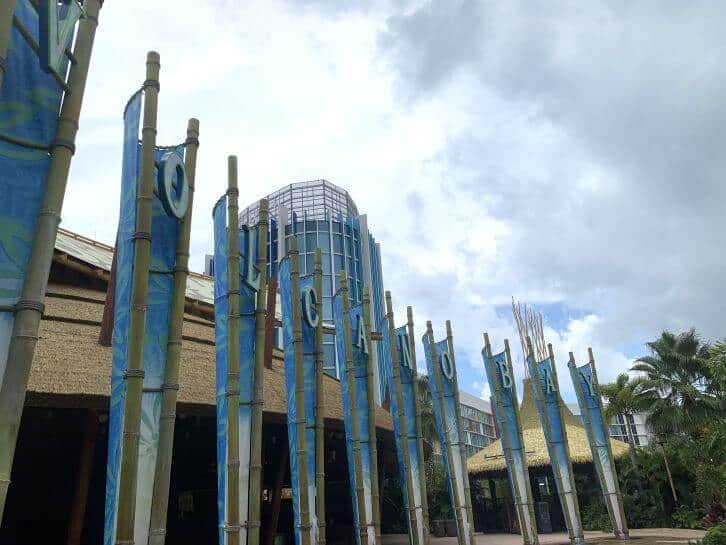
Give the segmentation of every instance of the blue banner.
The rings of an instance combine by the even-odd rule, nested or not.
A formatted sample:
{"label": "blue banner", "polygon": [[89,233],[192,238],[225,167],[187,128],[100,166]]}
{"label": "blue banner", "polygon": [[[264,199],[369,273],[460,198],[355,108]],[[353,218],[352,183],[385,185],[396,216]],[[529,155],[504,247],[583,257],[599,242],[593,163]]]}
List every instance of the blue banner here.
{"label": "blue banner", "polygon": [[564,516],[572,543],[578,543],[584,540],[580,517],[578,501],[569,454],[565,424],[563,420],[560,405],[561,401],[559,396],[556,375],[549,357],[542,361],[535,364],[531,354],[527,359],[536,404],[547,445],[552,468]]}
{"label": "blue banner", "polygon": [[627,538],[629,533],[623,507],[615,464],[612,455],[608,429],[602,413],[601,399],[598,394],[599,388],[594,363],[590,362],[578,368],[572,360],[568,364],[582,418],[583,424],[586,430],[595,467],[611,520],[614,534],[619,538],[623,539]]}
{"label": "blue banner", "polygon": [[507,361],[506,352],[502,352],[488,357],[485,348],[482,353],[487,374],[488,383],[494,400],[492,406],[500,431],[503,454],[507,465],[509,479],[522,532],[524,544],[538,543],[536,523],[534,516],[533,501],[526,456],[521,434],[521,424],[518,412],[518,402],[512,370]]}
{"label": "blue banner", "polygon": [[[429,386],[433,400],[433,410],[452,503],[455,513],[458,509],[457,519],[461,517],[462,527],[459,531],[459,543],[472,545],[473,523],[469,518],[466,506],[466,468],[460,423],[457,414],[457,394],[456,371],[447,339],[433,344],[434,354],[432,354],[428,335],[424,335],[423,343],[429,378]],[[436,373],[440,378],[443,409],[440,404],[438,387],[435,379]],[[450,458],[447,449],[451,451]]]}
{"label": "blue banner", "polygon": [[[0,90],[0,200],[0,384],[5,374],[9,344],[14,322],[14,306],[20,299],[39,213],[45,191],[50,160],[48,151],[56,132],[62,95],[62,90],[51,75],[42,69],[38,55],[13,24],[6,61],[7,65]],[[14,15],[19,23],[37,44],[40,40],[38,13],[29,0],[16,0]]]}
{"label": "blue banner", "polygon": [[[162,396],[161,388],[164,381],[173,291],[173,281],[179,220],[167,212],[169,204],[160,197],[162,191],[155,191],[152,203],[151,246],[143,355],[144,372],[135,507],[135,543],[146,543],[148,536],[156,464]],[[138,138],[140,125],[142,92],[138,92],[131,99],[124,114],[125,129],[122,168],[121,203],[117,243],[112,372],[111,377],[111,399],[109,421],[109,445],[106,496],[105,545],[114,545],[118,502],[118,483],[122,453],[124,407],[126,392],[124,375],[127,368],[135,244],[137,195],[139,188],[141,148]],[[163,170],[165,164],[183,164],[184,145],[169,148],[157,148],[155,153],[156,160]],[[177,182],[179,187],[187,182],[183,178]]]}
{"label": "blue banner", "polygon": [[285,257],[279,265],[279,289],[281,304],[287,408],[288,439],[296,544],[300,545],[300,495],[301,491],[297,452],[299,446],[297,425],[296,386],[296,369],[293,318],[293,305],[300,305],[304,385],[305,449],[305,460],[307,475],[308,508],[310,513],[310,544],[316,544],[318,537],[318,523],[315,510],[316,500],[315,476],[316,470],[316,432],[315,427],[317,415],[315,364],[316,342],[317,307],[318,297],[309,295],[314,288],[314,275],[300,277],[297,297],[293,297],[293,289],[290,272],[290,259]]}
{"label": "blue banner", "polygon": [[[414,508],[416,527],[412,529],[410,518],[406,517],[409,528],[409,542],[413,543],[414,532],[418,537],[418,544],[424,544],[425,534],[422,501],[422,485],[420,477],[420,469],[423,462],[419,457],[416,420],[416,373],[407,326],[402,326],[394,330],[395,347],[399,369],[399,375],[403,406],[402,410],[405,422],[405,430],[399,418],[399,410],[393,374],[390,369],[393,362],[387,317],[379,329],[383,334],[383,340],[379,347],[389,370],[385,375],[387,382],[386,388],[390,393],[390,410],[393,422],[398,464],[405,506],[407,510]],[[403,441],[407,441],[409,459],[408,462],[409,470],[407,474],[404,462]],[[409,496],[407,486],[407,479],[410,479],[413,492],[413,502]]]}
{"label": "blue banner", "polygon": [[[369,415],[367,375],[368,371],[367,358],[368,348],[363,330],[363,305],[357,305],[350,309],[349,315],[352,339],[352,346],[347,349],[343,333],[344,329],[343,305],[340,292],[333,298],[333,314],[336,333],[336,344],[341,363],[340,368],[340,379],[346,440],[346,446],[350,479],[350,489],[353,507],[356,542],[360,545],[360,528],[366,528],[368,535],[368,543],[375,543],[375,529],[373,525],[372,486],[371,477],[371,451],[369,437]],[[364,494],[365,513],[359,513],[357,501],[354,442],[360,440],[360,454]],[[347,361],[346,353],[353,359],[354,392],[349,391]],[[352,421],[354,417],[358,423],[359,438],[353,438]],[[351,402],[355,398],[355,405]]]}
{"label": "blue banner", "polygon": [[214,250],[216,379],[217,453],[218,528],[220,545],[228,543],[225,528],[228,523],[227,491],[229,480],[227,461],[229,429],[227,416],[229,395],[228,379],[229,337],[229,297],[239,297],[239,413],[238,417],[239,457],[239,503],[238,510],[242,527],[240,531],[240,544],[246,544],[247,529],[244,523],[248,520],[249,504],[249,493],[252,407],[255,379],[254,362],[256,291],[254,287],[254,273],[252,266],[256,259],[256,229],[240,229],[238,241],[240,279],[235,286],[229,286],[228,273],[228,245],[227,198],[226,194],[215,205],[213,210]]}

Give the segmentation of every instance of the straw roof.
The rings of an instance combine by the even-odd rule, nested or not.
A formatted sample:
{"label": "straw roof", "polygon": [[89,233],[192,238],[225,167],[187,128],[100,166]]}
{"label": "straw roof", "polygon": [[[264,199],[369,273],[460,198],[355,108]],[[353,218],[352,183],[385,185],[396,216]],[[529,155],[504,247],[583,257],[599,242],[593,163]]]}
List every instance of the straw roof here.
{"label": "straw roof", "polygon": [[[528,467],[536,467],[549,466],[550,460],[543,431],[537,411],[530,379],[524,379],[523,384],[523,397],[520,415],[522,426],[522,432]],[[571,459],[573,463],[592,463],[592,456],[586,432],[578,418],[569,409],[563,402],[564,417]],[[506,464],[502,449],[501,439],[492,443],[482,450],[470,457],[467,464],[469,472],[475,474],[480,474],[506,470]],[[613,456],[617,458],[627,455],[628,447],[626,443],[612,438],[611,443]]]}
{"label": "straw roof", "polygon": [[[79,407],[83,406],[106,407],[110,394],[110,383],[112,348],[101,346],[98,342],[106,292],[80,286],[51,281],[47,288],[45,313],[43,317],[28,386],[28,403],[35,405]],[[185,314],[183,325],[183,340],[181,356],[178,402],[182,411],[213,414],[215,402],[215,366],[214,323],[196,315]],[[271,368],[264,369],[264,415],[283,417],[286,413],[286,393],[282,352],[274,348]],[[323,384],[326,420],[343,421],[343,412],[339,381],[325,374]],[[389,413],[378,406],[376,413],[378,428],[392,430],[392,421]],[[109,261],[89,264],[102,269],[111,265]],[[87,243],[85,239],[75,237],[73,242]],[[78,259],[82,254],[76,249],[74,258]],[[64,250],[56,249],[56,254],[65,255]],[[56,264],[65,265],[64,260],[56,260]],[[187,300],[194,296],[187,291]]]}

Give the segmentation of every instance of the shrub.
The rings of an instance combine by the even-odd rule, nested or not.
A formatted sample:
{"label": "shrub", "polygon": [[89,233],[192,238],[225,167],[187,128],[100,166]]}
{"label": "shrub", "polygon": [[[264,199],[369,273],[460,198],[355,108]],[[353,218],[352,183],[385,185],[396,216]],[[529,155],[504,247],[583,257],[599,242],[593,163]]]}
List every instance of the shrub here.
{"label": "shrub", "polygon": [[709,529],[701,542],[701,545],[726,545],[726,523],[721,523]]}

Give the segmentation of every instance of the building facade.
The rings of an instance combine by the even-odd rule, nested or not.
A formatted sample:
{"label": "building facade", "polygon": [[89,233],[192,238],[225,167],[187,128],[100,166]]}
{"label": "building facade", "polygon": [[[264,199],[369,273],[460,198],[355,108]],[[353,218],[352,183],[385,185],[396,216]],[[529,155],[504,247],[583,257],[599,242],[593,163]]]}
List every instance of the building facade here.
{"label": "building facade", "polygon": [[460,402],[462,425],[467,459],[475,454],[487,446],[498,438],[494,417],[492,413],[490,402],[462,391],[460,393]]}
{"label": "building facade", "polygon": [[[267,252],[268,260],[268,276],[276,276],[278,264],[286,254],[291,237],[296,236],[301,275],[313,274],[315,249],[320,248],[322,252],[323,285],[322,304],[323,319],[326,326],[332,328],[332,299],[339,288],[338,273],[342,270],[346,271],[351,305],[362,302],[364,289],[368,289],[371,301],[372,329],[379,332],[385,315],[384,291],[381,270],[380,246],[369,231],[366,216],[360,214],[356,205],[347,191],[326,180],[315,180],[287,185],[267,196],[270,215]],[[329,375],[339,378],[342,361],[336,350],[334,334],[324,334],[324,368]],[[240,212],[240,225],[250,227],[257,224],[259,216],[259,203],[255,202]],[[378,363],[373,371],[379,403],[383,397],[378,370],[380,354],[372,342],[373,361]]]}
{"label": "building facade", "polygon": [[[629,444],[629,436],[627,426],[629,426],[636,447],[643,447],[649,445],[653,438],[647,423],[647,413],[640,412],[630,415],[618,415],[612,419],[608,426],[610,437],[624,442]],[[580,410],[578,404],[567,404],[574,415],[581,417]]]}

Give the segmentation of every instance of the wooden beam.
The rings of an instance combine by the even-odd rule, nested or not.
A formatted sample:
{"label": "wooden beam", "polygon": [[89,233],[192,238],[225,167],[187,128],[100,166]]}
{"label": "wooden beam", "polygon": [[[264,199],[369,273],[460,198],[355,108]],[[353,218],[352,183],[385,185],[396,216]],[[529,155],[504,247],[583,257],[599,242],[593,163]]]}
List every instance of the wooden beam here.
{"label": "wooden beam", "polygon": [[93,465],[98,427],[98,411],[94,409],[87,409],[86,414],[86,420],[85,424],[74,496],[72,503],[66,545],[80,545],[83,529],[90,481]]}
{"label": "wooden beam", "polygon": [[[111,269],[108,282],[99,337],[99,345],[109,347],[112,345],[112,339],[114,324],[115,302],[115,285],[117,261],[117,253],[115,250],[113,253]],[[117,240],[118,242],[118,233]]]}
{"label": "wooden beam", "polygon": [[271,503],[271,512],[265,539],[265,545],[274,545],[274,538],[277,532],[281,503],[282,490],[286,473],[288,466],[289,449],[284,444],[279,459]]}
{"label": "wooden beam", "polygon": [[275,313],[276,307],[277,281],[277,277],[272,277],[268,280],[267,291],[267,313],[265,319],[265,330],[264,363],[266,368],[272,369],[272,355],[274,344],[274,329],[276,325]]}

